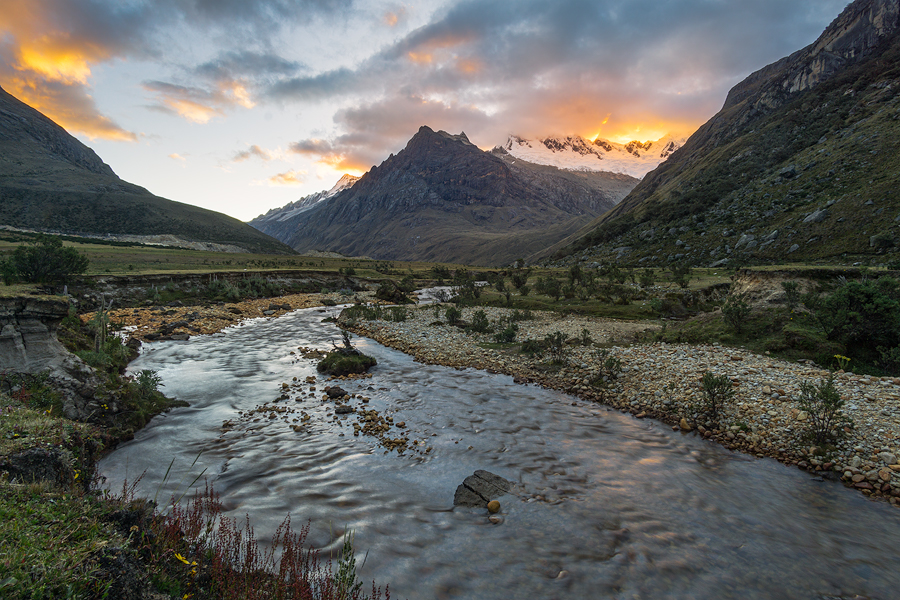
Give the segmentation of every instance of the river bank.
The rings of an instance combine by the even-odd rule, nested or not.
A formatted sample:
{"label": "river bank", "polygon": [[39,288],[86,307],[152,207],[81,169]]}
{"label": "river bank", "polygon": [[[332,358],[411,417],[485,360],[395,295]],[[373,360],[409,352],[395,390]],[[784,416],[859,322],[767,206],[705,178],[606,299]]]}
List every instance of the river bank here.
{"label": "river bank", "polygon": [[[426,306],[407,310],[407,321],[341,319],[342,326],[409,354],[421,362],[461,368],[469,367],[514,376],[519,383],[533,383],[626,411],[638,418],[656,418],[672,426],[718,442],[729,449],[760,457],[770,457],[829,479],[838,479],[868,496],[900,504],[900,378],[859,376],[849,372],[837,372],[834,382],[846,403],[844,412],[854,423],[837,445],[823,452],[804,438],[809,418],[796,401],[803,381],[820,382],[830,374],[813,363],[795,363],[724,346],[647,342],[660,327],[659,322],[639,322],[535,312],[532,320],[518,321],[517,341],[538,340],[561,331],[567,340],[566,365],[552,365],[546,357],[533,357],[519,352],[520,344],[496,344],[492,334],[469,333],[446,322],[445,307]],[[349,300],[336,294],[298,294],[209,307],[155,307],[112,311],[112,320],[124,323],[135,339],[157,340],[161,331],[185,340],[191,333],[210,334],[250,318],[277,317],[291,310]],[[700,381],[706,371],[728,376],[734,384],[735,399],[722,409],[718,427],[708,429],[697,422],[697,408],[702,396]],[[609,357],[621,360],[622,372],[600,387],[593,380]],[[510,317],[511,310],[496,308],[464,308],[461,321],[470,322],[475,311],[482,309],[493,324]]]}
{"label": "river bank", "polygon": [[[627,411],[638,418],[656,418],[686,432],[693,431],[728,448],[759,457],[770,457],[829,479],[838,479],[868,496],[900,505],[900,379],[859,376],[849,372],[836,373],[835,385],[846,402],[844,411],[855,424],[835,447],[823,453],[803,440],[810,416],[801,410],[797,401],[802,381],[823,381],[830,373],[813,364],[793,363],[722,346],[637,342],[638,337],[647,338],[660,325],[535,312],[535,319],[518,322],[517,340],[539,340],[558,331],[567,338],[566,365],[551,365],[548,359],[520,354],[518,344],[496,345],[492,334],[468,333],[447,323],[442,310],[424,307],[408,311],[408,319],[400,322],[341,319],[341,324],[355,332],[412,355],[421,362],[462,368],[469,367],[511,375],[520,383],[534,383]],[[720,427],[708,429],[694,423],[701,394],[700,381],[706,371],[728,376],[734,384],[735,398],[720,411]],[[622,372],[602,388],[591,383],[607,357],[621,360]],[[511,311],[494,308],[463,308],[462,319],[469,323],[477,310],[484,310],[489,320],[496,323]],[[585,332],[592,342],[601,342],[608,354],[598,354],[595,344],[582,344]]]}

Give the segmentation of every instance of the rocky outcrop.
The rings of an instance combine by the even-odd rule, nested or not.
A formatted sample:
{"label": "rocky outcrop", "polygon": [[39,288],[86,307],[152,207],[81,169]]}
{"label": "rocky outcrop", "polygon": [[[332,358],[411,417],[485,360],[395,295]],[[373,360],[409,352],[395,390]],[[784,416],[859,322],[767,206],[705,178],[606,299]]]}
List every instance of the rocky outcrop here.
{"label": "rocky outcrop", "polygon": [[843,69],[869,55],[885,38],[894,34],[900,27],[900,2],[896,0],[858,0],[849,5],[813,44],[753,74],[730,91],[723,110],[739,103],[748,97],[755,96],[751,105],[756,109],[772,109],[782,104],[786,96],[809,89]]}
{"label": "rocky outcrop", "polygon": [[68,315],[69,305],[67,299],[56,297],[16,297],[14,298],[0,298],[0,370],[8,370],[27,373],[37,373],[61,362],[69,353],[57,339],[56,332],[59,322]]}
{"label": "rocky outcrop", "polygon": [[0,371],[34,374],[47,371],[53,385],[63,396],[63,411],[69,419],[86,421],[98,410],[94,397],[101,382],[94,370],[73,354],[69,353],[57,339],[58,324],[68,315],[69,305],[67,298],[43,296],[39,297],[22,297],[0,298]]}

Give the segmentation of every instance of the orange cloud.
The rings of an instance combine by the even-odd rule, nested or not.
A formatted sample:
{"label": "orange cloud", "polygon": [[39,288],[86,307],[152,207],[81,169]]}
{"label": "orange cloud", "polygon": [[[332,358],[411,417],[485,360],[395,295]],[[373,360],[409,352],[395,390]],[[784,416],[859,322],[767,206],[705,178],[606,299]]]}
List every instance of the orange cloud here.
{"label": "orange cloud", "polygon": [[78,84],[67,85],[63,84],[47,85],[47,81],[33,78],[21,77],[3,80],[3,88],[12,95],[45,115],[70,132],[80,133],[93,140],[97,138],[120,141],[137,141],[137,135],[124,129],[97,110],[85,86]]}
{"label": "orange cloud", "polygon": [[54,7],[41,0],[4,0],[3,9],[0,13],[0,39],[4,40],[6,48],[0,59],[0,83],[10,93],[50,118],[71,132],[80,133],[91,139],[99,138],[124,141],[137,141],[137,135],[121,127],[98,110],[89,92],[89,82],[92,65],[109,60],[117,53],[102,43],[63,29],[66,18],[58,18]]}
{"label": "orange cloud", "polygon": [[268,179],[269,184],[273,186],[293,186],[300,185],[305,182],[308,174],[306,171],[293,170],[277,174]]}
{"label": "orange cloud", "polygon": [[481,71],[483,67],[481,61],[474,59],[459,59],[456,66],[461,73],[468,74],[475,74]]}

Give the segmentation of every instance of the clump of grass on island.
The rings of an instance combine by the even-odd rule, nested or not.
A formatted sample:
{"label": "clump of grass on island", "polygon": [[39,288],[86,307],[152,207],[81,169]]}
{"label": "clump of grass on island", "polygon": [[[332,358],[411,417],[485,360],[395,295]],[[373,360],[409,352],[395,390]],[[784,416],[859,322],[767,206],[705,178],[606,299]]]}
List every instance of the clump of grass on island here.
{"label": "clump of grass on island", "polygon": [[335,376],[365,373],[378,362],[373,358],[360,352],[352,346],[350,333],[342,331],[343,346],[334,345],[334,349],[330,352],[317,364],[317,371]]}

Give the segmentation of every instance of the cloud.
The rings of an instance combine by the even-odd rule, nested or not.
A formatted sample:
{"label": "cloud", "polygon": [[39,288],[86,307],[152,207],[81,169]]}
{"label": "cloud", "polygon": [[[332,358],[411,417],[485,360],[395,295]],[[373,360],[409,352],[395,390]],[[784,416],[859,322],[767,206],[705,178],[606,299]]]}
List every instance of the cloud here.
{"label": "cloud", "polygon": [[421,124],[428,124],[435,129],[443,129],[457,134],[465,128],[484,129],[490,124],[490,117],[475,107],[437,100],[430,100],[413,94],[392,96],[383,100],[340,110],[335,114],[334,121],[344,133],[328,139],[305,139],[290,144],[288,150],[295,154],[312,158],[317,162],[328,165],[339,171],[364,172],[383,161],[388,153],[399,151],[416,132]]}
{"label": "cloud", "polygon": [[168,157],[181,162],[185,162],[186,161],[185,157],[182,156],[176,153],[173,153],[168,155]]}
{"label": "cloud", "polygon": [[582,0],[499,2],[489,0],[468,0],[452,3],[426,23],[355,65],[301,73],[278,80],[265,91],[267,97],[280,101],[343,103],[333,116],[337,132],[322,145],[299,142],[298,149],[331,165],[371,165],[399,148],[422,124],[455,132],[465,129],[473,141],[483,146],[502,142],[508,132],[529,136],[572,133],[616,137],[691,132],[721,107],[728,89],[753,71],[812,42],[827,23],[842,10],[846,0],[761,0],[751,3],[729,0]]}
{"label": "cloud", "polygon": [[227,109],[236,107],[253,108],[256,103],[251,97],[246,87],[240,81],[222,81],[208,87],[186,86],[160,81],[145,81],[142,85],[146,90],[156,93],[158,102],[154,108],[177,115],[196,123],[205,123],[216,116],[224,116]]}
{"label": "cloud", "polygon": [[240,151],[235,154],[232,159],[232,162],[240,162],[248,160],[252,157],[256,157],[264,161],[272,160],[273,157],[271,153],[263,149],[257,145],[252,145],[246,150]]}
{"label": "cloud", "polygon": [[307,180],[308,171],[298,170],[291,170],[289,171],[277,174],[271,177],[267,180],[270,186],[293,186],[300,185]]}
{"label": "cloud", "polygon": [[139,25],[139,12],[125,7],[113,10],[89,0],[5,0],[0,15],[0,83],[12,94],[71,131],[83,133],[86,137],[133,141],[138,137],[100,112],[90,94],[89,80],[94,66],[118,56],[147,54],[147,48],[140,37],[128,35]]}
{"label": "cloud", "polygon": [[[348,7],[351,0],[162,0],[127,2],[115,0],[4,0],[0,13],[0,85],[70,130],[95,138],[133,141],[138,137],[101,113],[91,95],[91,78],[97,65],[120,59],[158,60],[171,49],[164,44],[181,33],[192,40],[200,30],[207,37],[218,36],[219,42],[241,46],[252,43],[264,48],[285,27],[311,22],[323,15],[331,15]],[[156,107],[196,122],[205,122],[232,107],[252,107],[255,103],[251,96],[252,87],[259,81],[258,73],[282,77],[296,74],[299,65],[266,52],[226,50],[215,59],[197,67],[197,73],[212,83],[189,90],[154,90],[161,94]]]}

